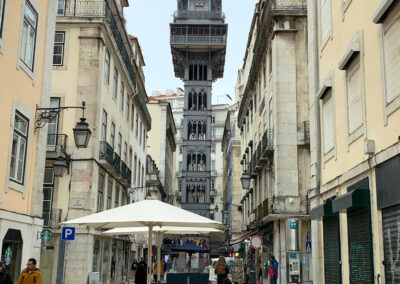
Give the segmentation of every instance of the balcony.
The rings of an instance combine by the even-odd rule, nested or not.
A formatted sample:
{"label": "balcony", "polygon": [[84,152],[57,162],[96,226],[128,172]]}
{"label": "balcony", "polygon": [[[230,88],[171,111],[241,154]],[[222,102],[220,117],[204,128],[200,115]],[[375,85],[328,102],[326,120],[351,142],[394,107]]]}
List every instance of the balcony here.
{"label": "balcony", "polygon": [[105,141],[101,141],[100,143],[99,154],[99,158],[100,162],[106,169],[111,170],[113,167],[114,155],[113,148]]}
{"label": "balcony", "polygon": [[204,46],[225,46],[227,42],[227,38],[226,35],[176,35],[172,34],[170,39],[171,43],[171,45],[175,45],[177,46],[182,45],[187,46],[191,45]]}
{"label": "balcony", "polygon": [[106,10],[106,2],[103,0],[95,0],[91,1],[81,0],[58,0],[57,16],[78,17],[101,17],[105,16]]}
{"label": "balcony", "polygon": [[120,156],[116,153],[114,153],[113,163],[113,167],[119,175],[120,172],[121,174],[121,160]]}
{"label": "balcony", "polygon": [[48,134],[47,137],[47,149],[46,147],[47,152],[53,152],[60,153],[64,153],[66,149],[67,137],[67,135],[65,134]]}
{"label": "balcony", "polygon": [[273,152],[273,144],[274,134],[273,130],[267,129],[269,130],[266,130],[263,136],[261,146],[261,150],[260,159],[262,159],[269,158],[270,156]]}
{"label": "balcony", "polygon": [[212,11],[195,11],[179,10],[174,13],[174,16],[175,20],[178,19],[188,19],[207,20],[224,20],[226,15],[222,12]]}
{"label": "balcony", "polygon": [[45,211],[45,209],[42,213],[42,217],[44,221],[43,226],[43,227],[50,228],[58,228],[62,222],[67,221],[62,218],[62,209],[53,209],[50,211]]}
{"label": "balcony", "polygon": [[268,199],[265,199],[256,209],[256,218],[257,222],[262,222],[263,218],[267,216],[269,213],[269,208]]}

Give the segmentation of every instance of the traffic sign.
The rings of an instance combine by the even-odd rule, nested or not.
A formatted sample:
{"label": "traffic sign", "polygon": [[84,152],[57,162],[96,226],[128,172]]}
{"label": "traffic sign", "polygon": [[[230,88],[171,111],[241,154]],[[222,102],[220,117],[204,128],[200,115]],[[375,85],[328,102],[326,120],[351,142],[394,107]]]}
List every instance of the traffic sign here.
{"label": "traffic sign", "polygon": [[74,240],[75,238],[75,228],[73,227],[63,227],[62,232],[62,240]]}
{"label": "traffic sign", "polygon": [[43,240],[45,242],[46,242],[50,241],[52,237],[52,232],[48,229],[46,229],[42,231],[40,235],[42,241]]}
{"label": "traffic sign", "polygon": [[295,221],[291,221],[290,224],[290,229],[297,229],[297,222]]}
{"label": "traffic sign", "polygon": [[262,246],[263,245],[263,241],[261,237],[257,235],[256,235],[252,237],[251,236],[250,243],[251,247],[254,249],[260,249]]}

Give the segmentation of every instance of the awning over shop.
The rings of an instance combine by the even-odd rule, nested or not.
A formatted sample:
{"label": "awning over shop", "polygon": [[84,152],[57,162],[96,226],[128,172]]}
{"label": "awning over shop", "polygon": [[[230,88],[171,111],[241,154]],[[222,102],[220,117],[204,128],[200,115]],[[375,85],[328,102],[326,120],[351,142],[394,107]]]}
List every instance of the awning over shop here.
{"label": "awning over shop", "polygon": [[235,244],[240,243],[250,237],[257,233],[256,229],[255,231],[253,231],[247,232],[238,238],[236,239],[234,239],[230,241],[230,245],[234,245]]}
{"label": "awning over shop", "polygon": [[336,214],[332,212],[332,202],[331,200],[327,200],[326,202],[322,204],[311,209],[310,215],[310,219],[313,220],[317,219],[321,217],[328,217],[336,215]]}
{"label": "awning over shop", "polygon": [[332,210],[334,213],[337,212],[351,208],[359,208],[368,207],[370,202],[369,190],[363,189],[355,189],[343,195],[332,201]]}

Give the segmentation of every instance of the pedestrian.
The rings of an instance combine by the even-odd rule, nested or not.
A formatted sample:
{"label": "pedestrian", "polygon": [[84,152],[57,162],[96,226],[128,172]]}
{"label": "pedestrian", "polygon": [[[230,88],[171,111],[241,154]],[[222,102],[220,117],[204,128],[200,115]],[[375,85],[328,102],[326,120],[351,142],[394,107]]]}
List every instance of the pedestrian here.
{"label": "pedestrian", "polygon": [[248,284],[249,282],[249,277],[248,270],[246,262],[244,265],[243,272],[244,276],[243,274],[243,284]]}
{"label": "pedestrian", "polygon": [[31,257],[28,261],[27,266],[21,273],[18,278],[17,283],[18,284],[42,284],[42,274],[39,268],[36,267],[37,261],[36,263],[36,259],[32,258]]}
{"label": "pedestrian", "polygon": [[232,284],[231,280],[229,278],[225,278],[222,283],[223,284]]}
{"label": "pedestrian", "polygon": [[143,266],[147,267],[147,263],[145,262],[143,257],[142,256],[140,263],[139,261],[139,265],[145,265]]}
{"label": "pedestrian", "polygon": [[220,256],[215,266],[215,274],[217,274],[217,282],[218,284],[222,284],[223,283],[224,279],[226,279],[229,273],[229,269],[225,259],[223,256]]}
{"label": "pedestrian", "polygon": [[135,275],[138,265],[138,264],[136,257],[133,261],[132,265],[131,266],[131,271],[133,281],[135,279]]}
{"label": "pedestrian", "polygon": [[277,284],[278,275],[279,263],[278,263],[273,255],[270,255],[270,267],[269,271],[270,281],[271,284]]}
{"label": "pedestrian", "polygon": [[135,284],[146,284],[147,282],[147,271],[146,267],[148,266],[146,264],[143,260],[138,264],[137,269],[135,275]]}
{"label": "pedestrian", "polygon": [[0,284],[13,284],[13,282],[10,275],[6,270],[6,266],[5,264],[0,262]]}
{"label": "pedestrian", "polygon": [[[153,277],[154,281],[158,282],[157,281],[158,267],[158,261],[156,261],[153,268]],[[160,279],[163,279],[164,274],[165,264],[164,260],[162,259],[160,262]]]}

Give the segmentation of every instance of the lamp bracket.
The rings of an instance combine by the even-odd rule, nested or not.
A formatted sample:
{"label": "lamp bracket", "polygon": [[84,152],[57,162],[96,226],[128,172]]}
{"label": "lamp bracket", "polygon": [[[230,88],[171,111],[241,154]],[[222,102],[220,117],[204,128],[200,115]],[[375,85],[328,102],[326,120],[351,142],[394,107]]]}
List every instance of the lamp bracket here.
{"label": "lamp bracket", "polygon": [[44,127],[47,123],[51,121],[62,111],[68,109],[82,109],[83,113],[82,117],[84,118],[84,112],[86,108],[85,105],[85,101],[82,101],[82,106],[68,106],[49,108],[42,108],[37,105],[36,104],[35,121],[35,132],[39,129]]}

